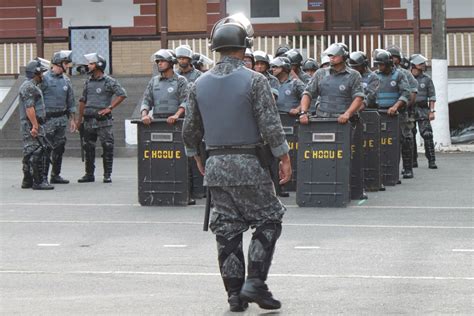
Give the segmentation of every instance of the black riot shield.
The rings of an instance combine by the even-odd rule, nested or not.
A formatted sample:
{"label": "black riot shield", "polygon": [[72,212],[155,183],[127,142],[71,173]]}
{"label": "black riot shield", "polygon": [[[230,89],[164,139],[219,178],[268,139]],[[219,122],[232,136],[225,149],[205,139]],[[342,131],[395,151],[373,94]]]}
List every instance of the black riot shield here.
{"label": "black riot shield", "polygon": [[380,190],[382,183],[380,159],[380,114],[374,109],[366,109],[361,114],[363,121],[363,130],[364,166],[364,184],[367,191],[375,192]]}
{"label": "black riot shield", "polygon": [[357,115],[352,117],[350,122],[351,128],[351,185],[351,199],[355,200],[359,199],[363,199],[364,191],[364,164],[363,141],[363,123],[361,117]]}
{"label": "black riot shield", "polygon": [[297,204],[302,207],[344,207],[350,202],[350,184],[351,128],[350,124],[339,124],[336,119],[330,118],[312,118],[308,125],[300,125],[298,136],[299,142],[297,167],[298,171],[296,201]]}
{"label": "black riot shield", "polygon": [[384,186],[393,186],[397,184],[399,180],[400,142],[400,137],[399,116],[390,116],[383,110],[379,110],[380,118],[380,125],[381,163],[382,181]]}
{"label": "black riot shield", "polygon": [[181,133],[183,120],[179,119],[174,125],[167,124],[165,119],[157,119],[155,118],[149,126],[144,125],[140,120],[131,122],[138,124],[137,128],[138,146],[137,150],[138,158],[138,191],[139,203],[144,206],[184,206],[188,204],[188,160],[185,154]]}
{"label": "black riot shield", "polygon": [[297,183],[296,185],[297,177],[297,162],[298,140],[298,128],[299,124],[295,116],[291,116],[287,113],[280,113],[280,117],[281,121],[286,137],[290,149],[289,153],[292,169],[293,171],[291,180],[283,186],[283,190],[290,191],[296,191]]}

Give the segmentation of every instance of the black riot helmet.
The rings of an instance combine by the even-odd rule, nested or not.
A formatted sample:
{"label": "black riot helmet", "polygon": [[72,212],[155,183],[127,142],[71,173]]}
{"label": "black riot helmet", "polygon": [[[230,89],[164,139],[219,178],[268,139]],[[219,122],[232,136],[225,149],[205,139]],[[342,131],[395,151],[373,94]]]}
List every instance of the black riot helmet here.
{"label": "black riot helmet", "polygon": [[275,53],[275,57],[279,57],[284,55],[284,54],[290,50],[291,49],[287,46],[286,45],[278,47]]}
{"label": "black riot helmet", "polygon": [[389,51],[392,57],[398,57],[401,61],[403,54],[402,56],[401,50],[400,48],[394,45],[388,47],[384,50]]}
{"label": "black riot helmet", "polygon": [[253,54],[256,63],[258,61],[263,62],[267,64],[267,67],[270,67],[270,60],[268,54],[263,51],[260,50],[256,51]]}
{"label": "black riot helmet", "polygon": [[342,43],[335,43],[331,45],[322,53],[330,57],[331,56],[341,56],[345,59],[344,60],[348,58],[349,57],[349,53],[346,45]]}
{"label": "black riot helmet", "polygon": [[415,66],[416,65],[420,65],[424,64],[429,60],[421,54],[414,54],[410,56],[410,64]]}
{"label": "black riot helmet", "polygon": [[25,68],[25,74],[28,79],[32,79],[36,75],[42,74],[42,73],[47,71],[50,67],[50,62],[44,59],[38,57],[34,59],[30,61],[29,61]]}
{"label": "black riot helmet", "polygon": [[284,71],[289,72],[290,72],[291,68],[291,64],[290,60],[286,57],[284,57],[280,56],[273,59],[270,64],[271,67],[282,67]]}
{"label": "black riot helmet", "polygon": [[303,57],[298,50],[294,49],[292,49],[288,51],[283,55],[286,57],[290,60],[291,65],[301,66],[303,59]]}
{"label": "black riot helmet", "polygon": [[352,67],[362,66],[364,67],[368,66],[368,60],[365,53],[361,51],[356,51],[349,54],[349,65]]}
{"label": "black riot helmet", "polygon": [[153,62],[162,61],[166,61],[170,63],[172,65],[176,63],[176,58],[174,54],[171,50],[165,49],[160,49],[152,55],[152,60]]}
{"label": "black riot helmet", "polygon": [[223,49],[230,48],[243,49],[252,47],[253,43],[253,35],[254,33],[253,28],[249,20],[242,14],[238,13],[222,19],[217,22],[213,27],[210,38],[210,48],[214,51],[219,51]]}
{"label": "black riot helmet", "polygon": [[97,53],[92,53],[84,55],[84,56],[88,63],[95,63],[98,69],[104,72],[106,68],[106,59]]}
{"label": "black riot helmet", "polygon": [[403,56],[400,62],[400,66],[405,69],[409,69],[410,67],[410,63],[409,59],[405,56]]}
{"label": "black riot helmet", "polygon": [[62,64],[63,62],[70,63],[72,62],[72,51],[70,50],[60,50],[62,51],[55,52],[52,57],[51,62],[51,64],[56,64],[54,65],[62,66]]}
{"label": "black riot helmet", "polygon": [[391,53],[389,51],[381,49],[376,49],[373,54],[374,58],[374,65],[376,65],[383,64],[387,66],[393,66],[393,62]]}
{"label": "black riot helmet", "polygon": [[308,58],[308,59],[304,61],[302,67],[303,71],[313,70],[315,71],[319,69],[319,66],[316,60],[312,58]]}

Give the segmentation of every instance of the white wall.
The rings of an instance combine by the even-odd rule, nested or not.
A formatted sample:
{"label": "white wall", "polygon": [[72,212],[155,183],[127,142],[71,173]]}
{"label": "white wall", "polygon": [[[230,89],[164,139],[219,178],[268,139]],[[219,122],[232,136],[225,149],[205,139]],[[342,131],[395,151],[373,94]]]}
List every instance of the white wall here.
{"label": "white wall", "polygon": [[[474,18],[474,0],[446,0],[446,10],[447,18]],[[420,0],[420,19],[431,19],[431,0]],[[401,8],[407,8],[407,15],[408,19],[413,19],[413,0],[401,0]]]}
{"label": "white wall", "polygon": [[88,26],[109,25],[113,27],[133,27],[133,17],[140,15],[140,4],[133,4],[133,0],[103,0],[99,2],[88,0],[62,0],[62,6],[57,7],[57,16],[63,19],[63,27],[66,28],[70,26]]}
{"label": "white wall", "polygon": [[250,18],[250,0],[227,0],[227,12],[230,16],[235,13],[241,12],[250,19],[252,23],[258,23],[256,24],[265,23],[294,23],[296,20],[301,21],[301,12],[307,10],[307,0],[280,0],[280,17],[276,18]]}

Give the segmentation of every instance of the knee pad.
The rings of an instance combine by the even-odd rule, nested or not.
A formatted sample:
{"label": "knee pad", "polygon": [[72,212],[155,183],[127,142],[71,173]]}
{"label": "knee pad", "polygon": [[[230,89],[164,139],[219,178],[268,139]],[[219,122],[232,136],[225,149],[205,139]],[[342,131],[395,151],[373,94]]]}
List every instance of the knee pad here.
{"label": "knee pad", "polygon": [[102,143],[102,148],[103,146],[104,151],[113,151],[114,147],[114,143],[112,142],[107,141],[107,142]]}
{"label": "knee pad", "polygon": [[273,247],[280,236],[281,235],[282,227],[281,223],[266,223],[261,226],[257,227],[254,233],[253,232],[252,240],[259,240],[262,245],[265,249],[269,249]]}
{"label": "knee pad", "polygon": [[424,140],[428,140],[433,138],[433,134],[432,131],[428,130],[427,130],[425,131],[421,134],[421,135]]}
{"label": "knee pad", "polygon": [[95,152],[95,145],[91,143],[87,142],[85,142],[83,146],[84,150],[84,151],[89,152]]}
{"label": "knee pad", "polygon": [[56,147],[54,148],[53,153],[56,155],[63,155],[65,151],[65,143],[58,143]]}

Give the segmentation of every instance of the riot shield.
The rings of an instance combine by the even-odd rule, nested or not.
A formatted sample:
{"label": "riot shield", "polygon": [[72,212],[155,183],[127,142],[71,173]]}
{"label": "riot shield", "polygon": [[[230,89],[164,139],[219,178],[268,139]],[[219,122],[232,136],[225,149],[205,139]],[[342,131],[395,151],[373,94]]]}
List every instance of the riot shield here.
{"label": "riot shield", "polygon": [[293,170],[292,177],[290,181],[284,185],[282,189],[288,191],[296,191],[297,171],[297,162],[298,140],[298,128],[299,124],[295,116],[291,116],[287,113],[280,113],[280,117],[281,121],[286,137],[290,149],[289,153],[292,169]]}
{"label": "riot shield", "polygon": [[389,116],[385,110],[379,110],[380,118],[380,125],[381,163],[382,181],[384,186],[393,186],[398,183],[400,170],[399,171],[400,157],[400,135],[399,119],[398,115],[394,116]]}
{"label": "riot shield", "polygon": [[374,109],[366,109],[361,114],[363,121],[363,132],[364,164],[364,184],[367,191],[375,192],[380,190],[382,183],[380,160],[380,114]]}
{"label": "riot shield", "polygon": [[363,199],[364,191],[364,164],[363,141],[363,123],[361,117],[357,115],[350,119],[352,120],[347,124],[351,124],[351,177],[350,181],[351,193],[351,199],[356,200]]}
{"label": "riot shield", "polygon": [[350,124],[338,124],[337,119],[329,118],[311,118],[308,125],[300,125],[298,135],[299,145],[298,149],[297,164],[298,175],[297,182],[296,203],[302,207],[344,207],[350,202],[350,166],[351,148],[350,144],[351,134],[351,128]]}
{"label": "riot shield", "polygon": [[188,160],[185,154],[181,133],[183,120],[179,119],[174,125],[167,124],[165,119],[154,119],[148,127],[138,120],[131,122],[138,124],[137,133],[138,141],[137,145],[138,171],[138,191],[139,203],[144,206],[184,206],[188,204],[188,179]]}

